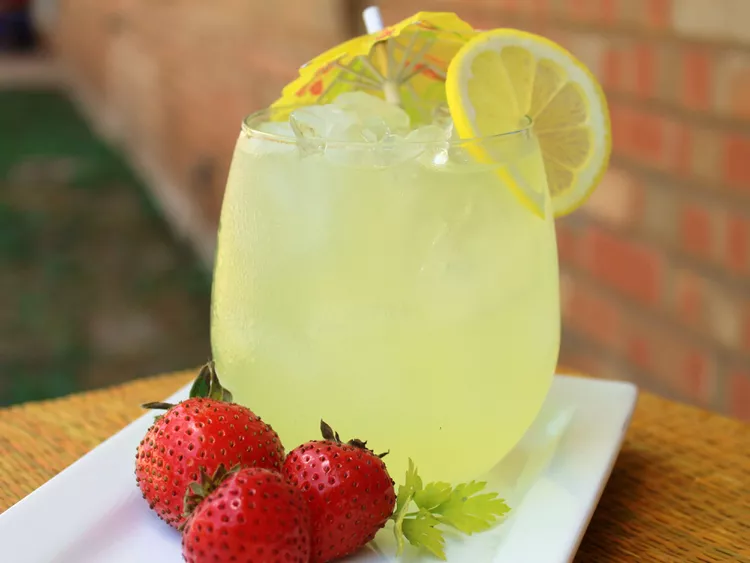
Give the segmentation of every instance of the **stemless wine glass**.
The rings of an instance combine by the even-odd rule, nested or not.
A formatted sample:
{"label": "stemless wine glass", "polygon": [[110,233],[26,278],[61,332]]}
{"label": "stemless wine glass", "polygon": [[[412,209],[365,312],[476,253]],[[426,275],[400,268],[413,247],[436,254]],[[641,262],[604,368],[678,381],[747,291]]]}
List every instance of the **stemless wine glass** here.
{"label": "stemless wine glass", "polygon": [[[275,134],[267,124],[286,119],[288,108],[255,113],[244,121],[233,158],[221,216],[213,289],[212,344],[217,373],[236,398],[274,427],[288,450],[316,436],[322,418],[346,438],[359,437],[377,452],[391,450],[386,460],[391,475],[399,480],[411,457],[425,479],[452,481],[474,477],[491,468],[517,443],[537,414],[550,387],[559,349],[560,322],[557,255],[553,218],[540,151],[529,122],[505,134],[470,140],[440,141],[342,142]],[[541,194],[545,210],[541,217],[524,204],[518,192]]]}

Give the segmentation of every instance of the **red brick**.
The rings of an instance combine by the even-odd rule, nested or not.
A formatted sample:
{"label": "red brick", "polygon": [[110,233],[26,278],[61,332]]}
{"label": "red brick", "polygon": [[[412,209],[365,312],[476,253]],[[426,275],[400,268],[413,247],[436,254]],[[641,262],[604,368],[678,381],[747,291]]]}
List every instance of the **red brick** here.
{"label": "red brick", "polygon": [[736,272],[746,272],[750,267],[750,219],[734,215],[729,217],[727,221],[726,244],[725,252],[727,267]]}
{"label": "red brick", "polygon": [[688,109],[703,110],[708,110],[712,103],[711,96],[713,80],[712,61],[710,56],[706,49],[698,47],[688,47],[683,51],[682,70],[682,81],[683,103]]}
{"label": "red brick", "polygon": [[628,339],[626,345],[626,355],[630,362],[638,368],[648,371],[652,369],[652,351],[651,342],[639,334],[632,334]]}
{"label": "red brick", "polygon": [[727,398],[729,411],[731,415],[740,419],[750,422],[750,371],[743,371],[737,370],[729,374],[728,381]]}
{"label": "red brick", "polygon": [[634,62],[635,72],[633,89],[636,95],[643,98],[650,98],[654,96],[656,88],[655,76],[656,76],[655,66],[656,58],[654,45],[646,42],[641,42],[634,46],[632,55]]}
{"label": "red brick", "polygon": [[684,206],[681,216],[680,227],[682,246],[689,253],[697,255],[705,258],[710,256],[714,242],[714,231],[712,218],[708,210],[701,206],[689,204]]}
{"label": "red brick", "polygon": [[[505,18],[506,14],[497,10],[487,10],[482,8],[481,5],[468,4],[464,2],[465,8],[460,9],[458,15],[465,21],[478,30],[486,30],[500,27],[500,22]],[[386,21],[397,21],[414,14],[415,10],[394,9],[393,11],[399,14],[398,18],[394,17]]]}
{"label": "red brick", "polygon": [[665,143],[664,166],[668,171],[681,177],[687,177],[691,175],[692,169],[693,141],[694,132],[688,125],[683,122],[668,118],[665,122]]}
{"label": "red brick", "polygon": [[643,8],[644,8],[645,22],[646,26],[653,29],[664,29],[670,26],[672,15],[672,0],[645,0]]}
{"label": "red brick", "polygon": [[573,284],[565,313],[565,318],[569,325],[582,333],[592,340],[611,347],[616,347],[621,340],[621,318],[619,310],[613,302],[593,293],[586,287],[580,284]]}
{"label": "red brick", "polygon": [[616,289],[623,294],[646,304],[654,305],[659,301],[662,289],[664,260],[657,250],[651,247],[630,241],[593,228],[588,236],[589,253],[588,266],[592,274],[598,279]]}
{"label": "red brick", "polygon": [[[525,0],[523,1],[518,1],[515,5],[515,9],[518,14],[530,15],[534,14],[535,7],[530,0]],[[533,26],[533,21],[531,22]]]}
{"label": "red brick", "polygon": [[730,134],[725,137],[723,149],[723,179],[725,183],[731,187],[741,189],[746,191],[750,191],[750,136],[737,134]]}
{"label": "red brick", "polygon": [[716,375],[715,361],[708,348],[684,340],[680,335],[670,328],[652,324],[644,321],[629,327],[630,334],[637,334],[639,338],[646,340],[652,353],[648,356],[649,364],[645,370],[655,379],[683,398],[704,405],[709,405],[712,401],[715,389]]}
{"label": "red brick", "polygon": [[549,28],[548,32],[545,35],[549,40],[557,43],[561,45],[565,45],[567,44],[570,33],[564,29],[557,26],[554,26]]}
{"label": "red brick", "polygon": [[619,89],[624,92],[632,93],[636,92],[637,75],[639,70],[637,66],[636,55],[636,42],[630,38],[618,38],[617,40],[611,41],[612,45],[619,52]]}
{"label": "red brick", "polygon": [[580,263],[579,254],[580,245],[578,236],[574,229],[569,224],[564,221],[556,221],[556,232],[559,260],[563,263],[577,265]]}
{"label": "red brick", "polygon": [[592,21],[595,17],[595,3],[599,0],[563,0],[565,1],[567,16],[574,21]]}
{"label": "red brick", "polygon": [[576,280],[576,276],[566,268],[562,266],[559,277],[560,303],[561,315],[564,320],[571,309],[570,305],[575,291]]}
{"label": "red brick", "polygon": [[589,22],[595,22],[600,25],[609,26],[617,23],[618,19],[616,0],[592,0],[589,6]]}
{"label": "red brick", "polygon": [[684,350],[679,367],[681,372],[677,374],[677,390],[682,392],[688,397],[703,405],[708,405],[711,403],[715,382],[715,368],[712,360],[705,352],[692,349]]}
{"label": "red brick", "polygon": [[613,151],[617,153],[629,156],[634,156],[633,146],[634,144],[633,140],[635,131],[634,126],[634,112],[631,107],[618,103],[612,102],[609,107],[613,142]]}
{"label": "red brick", "polygon": [[656,41],[656,88],[655,97],[661,101],[672,105],[676,105],[680,104],[682,95],[680,90],[681,72],[680,64],[682,55],[682,51],[678,43],[666,43]]}
{"label": "red brick", "polygon": [[638,111],[634,111],[632,115],[631,130],[631,141],[632,145],[631,150],[641,161],[655,167],[660,167],[664,157],[666,121],[664,117],[656,114]]}
{"label": "red brick", "polygon": [[664,382],[671,390],[675,387],[674,383],[673,364],[679,344],[672,334],[638,317],[627,317],[624,326],[625,354],[630,362],[645,372],[652,378]]}
{"label": "red brick", "polygon": [[556,8],[557,0],[535,0],[534,4],[537,4],[537,12],[542,14],[546,16],[552,15]]}
{"label": "red brick", "polygon": [[621,51],[614,47],[609,47],[604,53],[602,65],[602,82],[604,87],[613,90],[618,90],[622,88],[622,55]]}
{"label": "red brick", "polygon": [[693,134],[691,129],[683,124],[682,123],[682,128],[678,135],[678,145],[675,163],[675,171],[679,174],[683,176],[689,175],[693,141]]}
{"label": "red brick", "polygon": [[600,22],[608,26],[617,23],[618,11],[617,0],[600,0]]}
{"label": "red brick", "polygon": [[520,5],[524,0],[499,0],[497,4],[499,8],[503,9],[509,12],[514,12],[518,10]]}
{"label": "red brick", "polygon": [[572,375],[585,375],[601,379],[624,380],[628,376],[623,374],[620,363],[616,360],[602,358],[591,352],[587,347],[578,345],[572,346],[566,344],[566,338],[563,334],[563,344],[561,348],[557,373],[562,373]]}
{"label": "red brick", "polygon": [[704,318],[705,302],[705,284],[702,278],[690,271],[682,270],[675,273],[674,304],[676,313],[679,320],[684,323],[694,326],[700,324]]}
{"label": "red brick", "polygon": [[[386,1],[382,1],[378,3],[381,11],[384,23],[387,25],[400,20],[415,12],[411,5],[404,2]],[[461,7],[459,16],[466,21],[469,19],[467,15],[468,12],[473,12],[470,1],[460,3],[467,7]],[[472,26],[477,22],[471,21]]]}
{"label": "red brick", "polygon": [[728,109],[731,116],[746,120],[750,119],[750,67],[746,66],[735,70],[728,87]]}
{"label": "red brick", "polygon": [[564,348],[561,350],[560,363],[556,372],[572,375],[585,375],[602,378],[607,371],[605,364],[602,361],[590,354],[575,352],[566,352]]}
{"label": "red brick", "polygon": [[610,102],[609,106],[610,118],[613,142],[613,150],[617,153],[626,154],[630,154],[632,125],[631,117],[632,112],[629,107],[616,102]]}

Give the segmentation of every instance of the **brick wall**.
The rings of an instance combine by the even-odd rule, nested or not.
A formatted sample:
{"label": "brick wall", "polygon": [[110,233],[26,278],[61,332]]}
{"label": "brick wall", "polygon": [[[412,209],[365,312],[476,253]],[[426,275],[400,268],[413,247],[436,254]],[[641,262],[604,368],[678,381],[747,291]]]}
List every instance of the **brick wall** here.
{"label": "brick wall", "polygon": [[516,27],[547,35],[575,53],[597,74],[608,95],[613,126],[614,152],[611,167],[599,189],[583,209],[558,223],[562,275],[564,333],[561,363],[606,377],[629,378],[661,392],[692,403],[750,418],[750,25],[750,3],[746,0],[482,0],[416,2],[383,0],[381,4],[387,21],[397,20],[418,8],[456,11],[478,27]]}
{"label": "brick wall", "polygon": [[202,247],[210,249],[215,231],[229,162],[242,117],[265,106],[277,96],[282,86],[295,77],[297,68],[313,56],[349,37],[355,28],[349,0],[284,0],[283,14],[275,2],[239,0],[159,0],[38,0],[38,19],[52,48],[62,62],[71,90],[105,135],[120,143],[154,184],[173,221]]}
{"label": "brick wall", "polygon": [[[749,0],[381,0],[380,5],[388,23],[419,10],[452,10],[479,27],[513,26],[544,34],[568,47],[593,69],[606,88],[611,110],[615,149],[611,167],[598,191],[581,211],[559,222],[564,328],[561,363],[605,377],[630,379],[669,396],[750,419],[750,25]],[[100,2],[96,0],[64,1],[54,32],[59,53],[106,106],[112,108],[131,144],[147,146],[213,225],[218,214],[227,163],[241,115],[270,102],[300,63],[351,34],[362,2],[285,0],[286,16],[270,1],[224,0],[210,5],[198,0]]]}

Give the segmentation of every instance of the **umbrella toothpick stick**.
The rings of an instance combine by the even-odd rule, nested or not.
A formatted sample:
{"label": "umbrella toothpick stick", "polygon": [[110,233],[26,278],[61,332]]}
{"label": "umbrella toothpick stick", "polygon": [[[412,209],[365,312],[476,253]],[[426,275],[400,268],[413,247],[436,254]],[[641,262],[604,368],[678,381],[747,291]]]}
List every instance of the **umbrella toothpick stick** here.
{"label": "umbrella toothpick stick", "polygon": [[[400,98],[398,84],[393,75],[394,70],[396,66],[394,56],[392,50],[388,48],[388,40],[376,44],[377,54],[380,59],[380,63],[385,79],[383,83],[383,90],[386,101],[396,105],[400,105]],[[363,18],[367,33],[372,34],[383,30],[384,26],[381,14],[379,8],[375,6],[370,6],[363,11]]]}

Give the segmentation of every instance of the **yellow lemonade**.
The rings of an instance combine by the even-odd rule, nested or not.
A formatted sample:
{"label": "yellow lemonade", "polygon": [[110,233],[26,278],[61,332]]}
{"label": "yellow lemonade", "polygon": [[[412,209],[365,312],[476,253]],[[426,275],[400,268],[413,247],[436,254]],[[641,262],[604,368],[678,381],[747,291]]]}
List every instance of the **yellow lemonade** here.
{"label": "yellow lemonade", "polygon": [[[361,437],[376,453],[391,451],[385,459],[392,477],[399,483],[411,457],[425,480],[456,482],[474,477],[489,469],[517,443],[538,412],[550,387],[558,355],[560,326],[557,260],[554,221],[539,144],[528,129],[469,143],[442,136],[432,125],[398,137],[356,142],[346,140],[323,143],[316,135],[307,138],[301,123],[267,122],[273,115],[249,117],[237,142],[222,209],[213,289],[212,344],[218,375],[236,398],[274,427],[288,450],[317,437],[321,418],[346,438]],[[507,185],[511,179],[543,195],[542,215],[530,211]],[[473,159],[471,143],[482,143],[493,161]]]}

